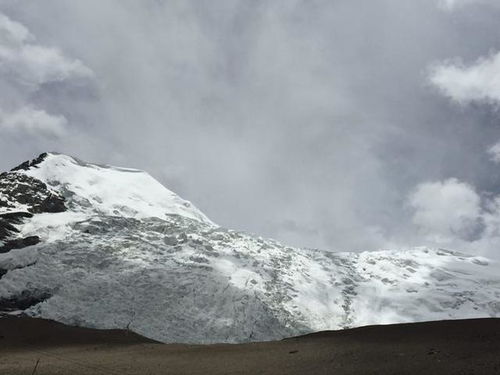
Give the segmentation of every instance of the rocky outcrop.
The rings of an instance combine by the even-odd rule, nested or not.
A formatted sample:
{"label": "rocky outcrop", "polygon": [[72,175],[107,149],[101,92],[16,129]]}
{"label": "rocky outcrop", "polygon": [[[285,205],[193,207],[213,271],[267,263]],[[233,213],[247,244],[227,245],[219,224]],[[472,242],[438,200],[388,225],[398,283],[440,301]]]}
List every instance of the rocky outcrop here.
{"label": "rocky outcrop", "polygon": [[13,239],[13,240],[4,241],[4,245],[0,247],[0,254],[3,253],[9,252],[11,250],[15,249],[19,249],[38,244],[40,242],[40,238],[37,236],[29,236],[29,237]]}
{"label": "rocky outcrop", "polygon": [[66,211],[65,198],[50,190],[45,183],[37,179],[15,171],[25,170],[42,162],[48,154],[43,154],[31,161],[28,161],[15,168],[10,172],[5,172],[0,174],[0,253],[6,253],[13,249],[18,249],[34,245],[40,242],[39,236],[32,236],[21,238],[16,237],[19,232],[16,226],[22,224],[25,219],[30,218],[35,214],[42,213],[54,213]]}
{"label": "rocky outcrop", "polygon": [[43,153],[36,158],[30,161],[29,160],[24,162],[16,167],[11,169],[11,171],[16,171],[27,170],[32,167],[37,165],[44,161],[45,159],[48,155],[48,153]]}
{"label": "rocky outcrop", "polygon": [[40,303],[46,300],[52,296],[46,292],[42,291],[24,291],[19,295],[14,297],[8,298],[0,298],[0,311],[4,312],[20,310],[23,310]]}
{"label": "rocky outcrop", "polygon": [[57,212],[62,212],[66,210],[65,203],[65,199],[56,193],[49,190],[46,184],[41,181],[26,175],[14,172],[5,172],[0,175],[0,208],[9,209],[24,209],[30,213]]}

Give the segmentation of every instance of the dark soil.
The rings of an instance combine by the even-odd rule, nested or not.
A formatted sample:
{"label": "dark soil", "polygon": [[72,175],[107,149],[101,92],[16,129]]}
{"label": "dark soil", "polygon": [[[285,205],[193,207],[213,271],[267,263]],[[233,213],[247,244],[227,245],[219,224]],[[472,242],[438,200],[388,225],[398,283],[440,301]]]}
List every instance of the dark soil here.
{"label": "dark soil", "polygon": [[31,374],[38,359],[36,375],[61,374],[231,374],[333,374],[337,375],[356,374],[395,374],[439,375],[444,374],[475,374],[479,375],[500,374],[500,319],[486,319],[376,326],[333,332],[323,332],[276,342],[256,343],[236,345],[192,345],[160,344],[126,331],[108,331],[77,328],[38,319],[8,317],[0,319],[0,374]]}

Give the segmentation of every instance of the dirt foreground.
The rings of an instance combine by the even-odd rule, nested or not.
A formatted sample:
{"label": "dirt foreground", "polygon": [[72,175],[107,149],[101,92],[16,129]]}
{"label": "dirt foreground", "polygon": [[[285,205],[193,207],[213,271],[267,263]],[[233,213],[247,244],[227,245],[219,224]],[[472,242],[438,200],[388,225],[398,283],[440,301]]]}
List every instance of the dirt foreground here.
{"label": "dirt foreground", "polygon": [[438,375],[443,374],[475,374],[479,375],[500,374],[500,319],[486,319],[421,323],[367,327],[343,331],[323,332],[276,342],[257,343],[237,345],[169,345],[157,343],[132,333],[116,330],[95,330],[72,327],[49,321],[26,318],[0,317],[0,374],[16,375],[25,374],[47,375],[52,374],[119,374],[123,375],[132,374],[150,375],[159,374],[306,374],[310,375],[333,374],[379,374],[383,375],[398,374]]}

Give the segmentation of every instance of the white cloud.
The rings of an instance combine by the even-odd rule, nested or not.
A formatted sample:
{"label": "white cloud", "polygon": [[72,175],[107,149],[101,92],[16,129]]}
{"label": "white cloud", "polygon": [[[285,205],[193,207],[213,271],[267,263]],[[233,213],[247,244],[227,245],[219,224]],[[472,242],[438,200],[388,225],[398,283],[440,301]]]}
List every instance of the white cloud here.
{"label": "white cloud", "polygon": [[420,184],[411,195],[409,199],[410,206],[414,209],[413,222],[424,234],[433,240],[438,242],[447,241],[447,239],[457,237],[461,239],[468,240],[475,238],[481,228],[481,199],[473,187],[456,179],[449,179],[442,182],[431,182]]}
{"label": "white cloud", "polygon": [[20,83],[36,90],[44,83],[62,81],[72,78],[91,77],[91,71],[83,65],[80,61],[68,59],[57,49],[44,47],[35,45],[24,45],[20,48],[11,48],[0,45],[0,68],[2,73],[14,75]]}
{"label": "white cloud", "polygon": [[33,39],[33,37],[25,26],[17,22],[13,21],[3,14],[0,13],[0,40],[2,44],[8,43],[14,45],[19,45],[28,40]]}
{"label": "white cloud", "polygon": [[33,135],[54,136],[58,137],[64,135],[65,131],[66,131],[67,121],[65,117],[60,115],[51,115],[44,111],[28,107],[24,107],[19,110],[12,112],[6,112],[0,111],[0,129],[15,133],[27,133]]}
{"label": "white cloud", "polygon": [[[490,104],[496,108],[500,108],[500,51],[487,57],[482,57],[468,67],[458,60],[445,62],[433,67],[429,78],[430,82],[439,89],[442,94],[451,100],[462,105],[468,104],[473,102]],[[490,156],[492,161],[496,163],[500,163],[500,141],[486,150]]]}
{"label": "white cloud", "polygon": [[500,141],[499,141],[488,149],[487,151],[490,155],[492,161],[496,163],[500,163]]}
{"label": "white cloud", "polygon": [[59,49],[40,45],[33,43],[34,38],[23,25],[13,21],[4,15],[0,13],[0,74],[14,79],[31,90],[37,90],[43,83],[62,81],[70,79],[87,78],[92,76],[92,71],[80,61],[66,57]]}
{"label": "white cloud", "polygon": [[449,179],[444,181],[422,183],[410,194],[408,202],[413,211],[412,221],[417,230],[417,239],[422,243],[432,246],[443,246],[451,249],[492,256],[496,256],[500,247],[500,195],[479,194],[473,186],[455,179]]}
{"label": "white cloud", "polygon": [[85,80],[93,77],[93,72],[79,60],[66,57],[59,48],[48,47],[37,43],[35,38],[24,25],[12,20],[0,12],[0,128],[3,137],[22,134],[36,137],[59,138],[66,134],[68,121],[65,116],[33,104],[32,99],[34,93],[38,93],[40,97],[43,97],[44,84],[56,82],[71,84],[78,80]]}
{"label": "white cloud", "polygon": [[438,3],[440,7],[446,10],[454,10],[470,4],[479,4],[496,5],[500,5],[500,1],[498,0],[439,0]]}
{"label": "white cloud", "polygon": [[494,104],[500,104],[500,52],[480,59],[470,66],[466,66],[459,61],[449,61],[435,66],[431,69],[430,82],[438,88],[446,96],[452,100],[459,103],[464,104],[472,102],[484,102]]}

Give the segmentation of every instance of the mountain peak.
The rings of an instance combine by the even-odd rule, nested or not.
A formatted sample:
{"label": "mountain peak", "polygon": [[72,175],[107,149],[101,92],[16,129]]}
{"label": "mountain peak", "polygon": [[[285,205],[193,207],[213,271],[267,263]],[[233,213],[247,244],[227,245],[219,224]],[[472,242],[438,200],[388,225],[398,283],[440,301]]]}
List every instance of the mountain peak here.
{"label": "mountain peak", "polygon": [[108,169],[112,169],[121,171],[125,172],[148,173],[141,170],[129,168],[125,168],[113,166],[105,164],[91,163],[74,156],[57,152],[52,151],[50,152],[45,152],[41,154],[37,157],[31,160],[26,161],[19,165],[11,169],[11,172],[20,171],[28,171],[34,168],[40,168],[43,163],[51,161],[49,163],[60,165],[68,164],[69,163],[83,167],[97,168]]}
{"label": "mountain peak", "polygon": [[26,161],[15,167],[11,169],[11,172],[17,171],[28,170],[32,167],[37,165],[41,163],[49,154],[55,154],[53,153],[41,153],[37,158],[30,160]]}
{"label": "mountain peak", "polygon": [[23,163],[13,169],[11,173],[24,175],[42,182],[53,192],[65,198],[70,211],[95,213],[136,218],[154,217],[163,218],[167,215],[179,215],[206,223],[212,223],[205,215],[190,203],[166,188],[147,173],[141,170],[89,163],[72,156],[51,152],[41,154],[37,158]]}

